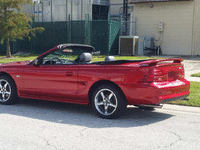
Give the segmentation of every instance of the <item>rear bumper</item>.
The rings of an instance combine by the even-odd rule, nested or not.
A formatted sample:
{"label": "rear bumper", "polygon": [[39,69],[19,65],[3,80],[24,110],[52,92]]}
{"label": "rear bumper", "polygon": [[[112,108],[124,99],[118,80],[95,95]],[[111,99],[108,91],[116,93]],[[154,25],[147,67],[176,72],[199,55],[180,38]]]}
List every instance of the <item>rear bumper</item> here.
{"label": "rear bumper", "polygon": [[190,90],[190,82],[184,79],[180,80],[179,80],[168,82],[150,83],[151,84],[145,83],[140,83],[129,85],[120,85],[121,88],[125,95],[129,105],[149,105],[156,104],[165,103],[169,102],[183,99],[189,95],[190,93],[189,88]]}
{"label": "rear bumper", "polygon": [[188,93],[187,95],[176,97],[162,100],[161,103],[162,104],[167,103],[178,100],[182,100],[186,98],[186,97],[190,95]]}

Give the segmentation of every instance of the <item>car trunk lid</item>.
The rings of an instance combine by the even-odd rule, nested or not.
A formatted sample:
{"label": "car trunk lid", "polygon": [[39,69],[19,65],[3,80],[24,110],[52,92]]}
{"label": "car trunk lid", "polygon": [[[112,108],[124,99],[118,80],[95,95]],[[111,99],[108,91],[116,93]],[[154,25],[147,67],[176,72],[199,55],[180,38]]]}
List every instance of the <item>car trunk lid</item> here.
{"label": "car trunk lid", "polygon": [[182,79],[184,78],[184,68],[181,62],[184,61],[181,59],[176,58],[172,59],[166,59],[156,60],[144,61],[139,63],[139,66],[143,68],[143,77],[141,81],[142,82],[157,82],[172,81]]}

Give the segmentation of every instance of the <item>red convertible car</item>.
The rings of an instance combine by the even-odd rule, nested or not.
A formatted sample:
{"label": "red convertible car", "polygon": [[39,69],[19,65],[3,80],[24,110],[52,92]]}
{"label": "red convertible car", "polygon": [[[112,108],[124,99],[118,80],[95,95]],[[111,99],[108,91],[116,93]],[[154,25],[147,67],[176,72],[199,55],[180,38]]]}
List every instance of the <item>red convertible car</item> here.
{"label": "red convertible car", "polygon": [[64,102],[88,105],[91,104],[95,112],[100,116],[104,118],[113,118],[124,112],[127,105],[135,105],[139,107],[159,107],[160,104],[176,100],[180,100],[189,95],[190,84],[191,83],[184,78],[184,66],[181,64],[182,60],[176,58],[172,59],[154,60],[115,60],[114,56],[107,56],[104,61],[96,62],[92,62],[92,54],[94,51],[94,47],[88,45],[74,44],[63,44],[57,46],[41,55],[34,60],[29,62],[16,62],[0,65],[0,104],[10,104],[15,103],[18,97],[25,98],[29,98]]}

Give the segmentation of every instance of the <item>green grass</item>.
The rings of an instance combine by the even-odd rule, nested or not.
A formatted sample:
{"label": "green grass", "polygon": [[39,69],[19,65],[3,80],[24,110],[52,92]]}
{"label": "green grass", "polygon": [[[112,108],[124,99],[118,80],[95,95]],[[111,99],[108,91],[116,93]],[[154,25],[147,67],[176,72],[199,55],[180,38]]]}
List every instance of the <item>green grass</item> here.
{"label": "green grass", "polygon": [[6,63],[13,62],[24,61],[31,60],[35,59],[38,55],[30,55],[28,56],[12,56],[11,58],[7,58],[4,56],[0,56],[0,63]]}
{"label": "green grass", "polygon": [[200,73],[196,73],[194,74],[190,75],[193,77],[200,77]]}
{"label": "green grass", "polygon": [[[12,56],[11,58],[7,58],[4,56],[0,56],[0,63],[7,63],[12,62],[23,61],[32,60],[36,58],[36,57],[40,55],[34,54],[36,55],[31,54],[33,55],[23,56]],[[122,59],[127,60],[134,60],[149,59],[164,59],[164,57],[151,57],[135,56],[115,56],[115,59],[118,60]],[[93,62],[96,61],[104,61],[104,60],[106,56],[104,55],[100,55],[99,57],[97,56],[93,56],[92,62],[93,60]]]}
{"label": "green grass", "polygon": [[189,96],[188,95],[189,101],[175,101],[170,104],[173,104],[184,105],[189,106],[193,106],[200,107],[200,92],[199,90],[200,86],[200,82],[189,82],[191,83],[190,92],[191,92]]}
{"label": "green grass", "polygon": [[[150,57],[146,56],[145,57],[143,56],[114,56],[116,60],[135,60],[150,59],[164,59],[164,57],[157,57],[151,56],[153,57],[148,56]],[[104,61],[104,60],[106,56],[104,55],[100,55],[99,57],[97,56],[93,56],[92,62],[93,61]]]}

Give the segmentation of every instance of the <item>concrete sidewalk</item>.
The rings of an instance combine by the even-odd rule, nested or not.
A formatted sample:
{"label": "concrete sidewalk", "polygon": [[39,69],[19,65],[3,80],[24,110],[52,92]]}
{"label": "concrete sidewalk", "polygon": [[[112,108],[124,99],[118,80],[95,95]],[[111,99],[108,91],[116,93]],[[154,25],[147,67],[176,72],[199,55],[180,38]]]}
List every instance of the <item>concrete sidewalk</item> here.
{"label": "concrete sidewalk", "polygon": [[189,61],[188,59],[183,61],[184,66],[185,70],[185,78],[189,81],[193,81],[200,82],[200,77],[191,77],[191,75],[195,73],[199,73],[200,71],[200,60],[198,60],[191,58]]}
{"label": "concrete sidewalk", "polygon": [[200,77],[184,77],[187,79],[185,80],[192,81],[200,82]]}
{"label": "concrete sidewalk", "polygon": [[164,104],[162,108],[162,109],[169,110],[178,111],[185,112],[196,113],[200,114],[200,107],[187,106],[177,105],[168,104]]}

